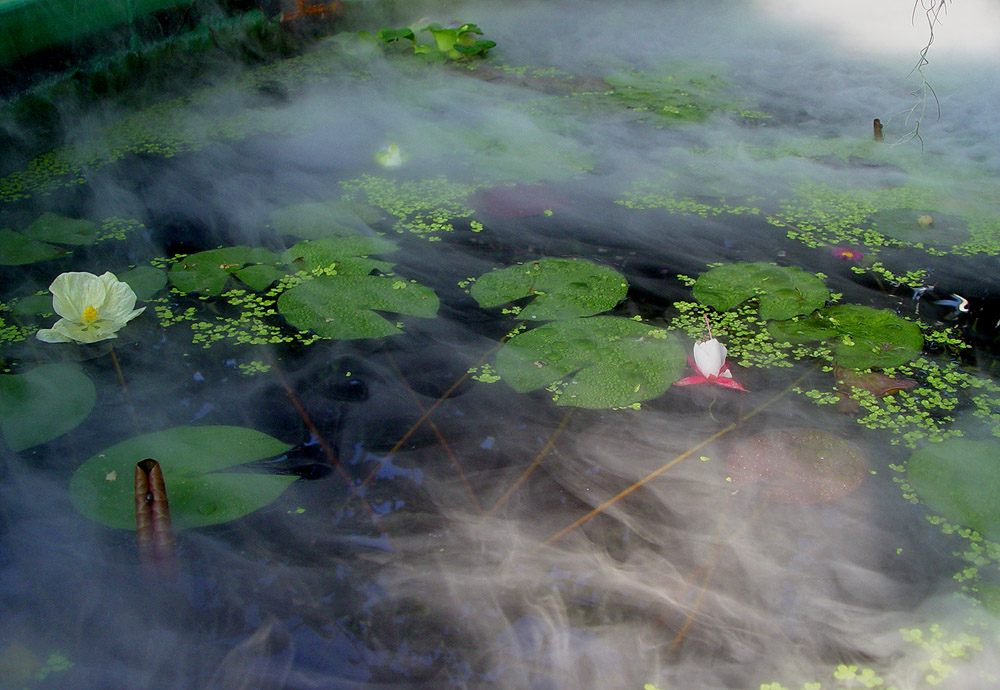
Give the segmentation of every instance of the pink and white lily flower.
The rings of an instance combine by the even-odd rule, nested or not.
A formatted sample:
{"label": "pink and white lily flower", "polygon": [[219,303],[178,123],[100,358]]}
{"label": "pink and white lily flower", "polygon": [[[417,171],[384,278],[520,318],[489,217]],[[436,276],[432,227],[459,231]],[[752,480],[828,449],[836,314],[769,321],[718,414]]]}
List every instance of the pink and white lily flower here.
{"label": "pink and white lily flower", "polygon": [[674,385],[684,386],[700,384],[715,384],[728,388],[745,392],[744,387],[733,379],[726,358],[728,349],[713,336],[708,339],[695,344],[693,350],[693,360],[689,358],[689,362],[698,374],[675,381]]}

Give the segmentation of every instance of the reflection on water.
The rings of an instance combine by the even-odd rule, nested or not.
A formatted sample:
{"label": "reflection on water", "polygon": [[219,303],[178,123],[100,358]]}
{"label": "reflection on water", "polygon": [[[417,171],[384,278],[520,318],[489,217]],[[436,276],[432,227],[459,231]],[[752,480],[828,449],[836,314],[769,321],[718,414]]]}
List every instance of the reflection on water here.
{"label": "reflection on water", "polygon": [[[0,686],[14,688],[290,688],[405,687],[584,688],[980,688],[994,679],[996,558],[991,517],[969,509],[986,538],[929,513],[905,481],[909,453],[959,431],[978,442],[990,439],[1000,403],[993,373],[998,314],[992,277],[998,244],[991,88],[953,62],[935,77],[943,118],[906,146],[872,143],[872,118],[885,122],[887,139],[908,134],[907,55],[855,60],[748,4],[712,3],[712,8],[636,2],[454,6],[440,20],[475,21],[498,46],[474,69],[390,57],[345,35],[292,58],[139,109],[82,113],[63,146],[35,167],[3,177],[4,264],[5,358],[0,566]],[[214,449],[184,434],[154,447],[165,467],[178,446],[186,466],[166,479],[173,509],[203,527],[176,531],[176,577],[141,566],[133,532],[103,525],[132,518],[101,498],[82,504],[69,481],[86,460],[94,497],[130,492],[129,463],[112,470],[117,445],[154,432],[223,426],[256,431]],[[64,271],[126,274],[146,310],[110,341],[88,346],[41,344],[32,334],[54,322],[46,287]],[[807,285],[820,299],[873,310],[764,315],[766,299],[719,307],[691,284],[713,264],[770,261],[822,274]],[[705,313],[745,394],[706,381],[683,389],[669,384],[694,373],[681,353],[706,336]],[[910,345],[883,335],[865,352],[848,322],[859,314],[893,314],[923,323],[923,356],[885,360]],[[207,469],[239,474],[219,506],[185,501]],[[518,366],[509,361],[519,315],[528,334],[547,321],[554,335]],[[489,307],[480,275],[521,263]],[[70,231],[30,225],[45,211],[97,223]],[[610,291],[597,294],[600,270],[546,262],[549,257],[582,259],[612,270]],[[894,378],[834,374],[833,360],[887,369]],[[596,314],[643,333],[590,337]],[[805,299],[806,282],[792,282],[774,309]],[[246,473],[290,479],[267,494]],[[558,362],[583,350],[590,355],[542,383]],[[13,378],[59,361],[50,379]],[[772,336],[765,318],[783,322],[789,345]],[[38,261],[6,260],[30,242]]]}

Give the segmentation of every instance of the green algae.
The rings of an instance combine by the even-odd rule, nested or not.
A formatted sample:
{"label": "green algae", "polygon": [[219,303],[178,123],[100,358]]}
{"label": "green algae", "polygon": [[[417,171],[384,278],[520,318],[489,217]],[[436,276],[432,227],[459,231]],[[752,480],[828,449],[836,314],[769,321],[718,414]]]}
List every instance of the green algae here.
{"label": "green algae", "polygon": [[350,202],[362,202],[383,211],[394,220],[393,229],[397,232],[408,232],[431,240],[439,238],[440,233],[453,231],[457,221],[472,217],[475,211],[467,204],[467,199],[477,188],[473,185],[454,182],[443,175],[425,179],[403,181],[393,178],[367,174],[357,178],[341,182],[344,192],[343,200]]}

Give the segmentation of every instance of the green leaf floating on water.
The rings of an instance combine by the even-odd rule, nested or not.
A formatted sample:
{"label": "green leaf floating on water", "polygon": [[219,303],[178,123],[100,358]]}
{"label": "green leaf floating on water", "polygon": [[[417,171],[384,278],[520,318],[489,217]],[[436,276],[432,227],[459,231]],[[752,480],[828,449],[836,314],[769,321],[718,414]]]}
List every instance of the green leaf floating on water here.
{"label": "green leaf floating on water", "polygon": [[931,444],[913,453],[906,464],[908,482],[929,509],[945,517],[949,522],[974,529],[990,540],[1000,540],[1000,502],[996,501],[1000,493],[1000,442],[950,439],[940,443]]}
{"label": "green leaf floating on water", "polygon": [[23,374],[0,375],[0,431],[9,447],[16,452],[49,441],[62,435],[76,427],[90,414],[96,399],[95,387],[90,379],[76,367],[68,364],[43,364]]}
{"label": "green leaf floating on water", "polygon": [[520,393],[546,387],[554,387],[557,405],[591,408],[622,407],[658,396],[680,377],[686,362],[684,349],[673,335],[662,329],[621,317],[599,316],[546,324],[511,338],[497,353],[496,368],[502,379]]}
{"label": "green leaf floating on water", "polygon": [[8,229],[0,229],[0,265],[21,265],[50,260],[65,255],[67,251],[53,245],[30,238]]}
{"label": "green leaf floating on water", "polygon": [[772,337],[779,342],[801,343],[830,340],[834,350],[834,358],[839,365],[852,369],[882,368],[902,365],[916,357],[923,348],[923,337],[917,324],[902,318],[888,310],[871,308],[858,305],[835,305],[808,316],[769,324],[768,329]]}
{"label": "green leaf floating on water", "polygon": [[119,280],[128,284],[136,294],[138,301],[148,301],[167,284],[167,275],[165,271],[149,266],[141,266],[116,275]]}
{"label": "green leaf floating on water", "polygon": [[905,208],[901,209],[886,209],[878,211],[871,216],[872,225],[875,230],[888,237],[906,242],[933,247],[950,248],[968,241],[970,237],[967,221],[957,216],[932,210],[924,211]]}
{"label": "green leaf floating on water", "polygon": [[40,241],[71,245],[87,245],[95,243],[100,237],[100,228],[97,223],[88,220],[71,218],[50,212],[45,212],[22,232],[27,237]]}
{"label": "green leaf floating on water", "polygon": [[490,308],[531,296],[532,300],[517,316],[523,320],[562,320],[594,315],[609,310],[625,297],[628,285],[624,277],[614,269],[579,259],[544,258],[538,261],[495,270],[480,277],[472,286],[470,291],[481,307]]}
{"label": "green leaf floating on water", "polygon": [[375,312],[402,314],[431,318],[436,315],[440,301],[430,288],[393,276],[380,274],[392,269],[392,263],[370,258],[369,254],[388,252],[397,248],[393,243],[378,237],[350,236],[300,242],[284,252],[283,261],[304,273],[318,276],[289,289],[278,298],[277,305],[279,311],[292,326],[304,330],[311,330],[324,338],[343,339],[383,337],[401,332],[398,327]]}
{"label": "green leaf floating on water", "polygon": [[[279,262],[279,256],[265,249],[242,246],[237,246],[209,250],[190,255],[174,264],[169,274],[170,281],[178,289],[184,292],[195,292],[205,295],[218,295],[224,291],[231,275],[235,275],[242,280],[242,275],[248,275],[247,284],[254,289],[263,289],[284,272],[273,267]],[[254,272],[244,272],[246,267],[261,264],[269,265],[273,271],[271,280],[263,283],[266,273]]]}
{"label": "green leaf floating on water", "polygon": [[317,271],[326,274],[336,274],[367,275],[375,271],[390,271],[393,263],[369,258],[372,254],[381,254],[394,251],[398,248],[394,243],[379,237],[352,235],[353,236],[336,237],[315,241],[302,241],[283,252],[280,260],[297,271]]}
{"label": "green leaf floating on water", "polygon": [[356,234],[367,229],[368,225],[379,220],[381,214],[375,209],[364,204],[340,200],[303,203],[284,207],[273,212],[270,217],[270,224],[276,231],[306,240],[315,240],[329,237]]}
{"label": "green leaf floating on water", "polygon": [[279,297],[277,305],[280,312],[292,326],[304,330],[311,330],[323,337],[336,339],[371,338],[387,336],[401,332],[397,326],[374,312],[378,311],[431,318],[436,315],[439,304],[437,296],[427,287],[389,276],[351,275],[334,275],[311,280],[289,290]]}
{"label": "green leaf floating on water", "polygon": [[782,267],[772,263],[746,263],[740,262],[715,267],[700,275],[693,286],[693,294],[696,300],[719,311],[727,311],[750,299],[758,299],[760,317],[767,320],[783,320],[799,315],[808,314],[824,306],[830,295],[829,291],[818,277],[795,267]]}
{"label": "green leaf floating on water", "polygon": [[241,517],[274,501],[297,478],[293,476],[246,472],[227,472],[223,471],[250,462],[281,455],[292,447],[257,430],[228,426],[184,426],[131,438],[108,448],[90,458],[76,470],[70,482],[70,496],[77,509],[86,516],[111,527],[134,530],[134,469],[136,463],[146,458],[155,458],[163,470],[173,529],[201,527],[225,522]]}

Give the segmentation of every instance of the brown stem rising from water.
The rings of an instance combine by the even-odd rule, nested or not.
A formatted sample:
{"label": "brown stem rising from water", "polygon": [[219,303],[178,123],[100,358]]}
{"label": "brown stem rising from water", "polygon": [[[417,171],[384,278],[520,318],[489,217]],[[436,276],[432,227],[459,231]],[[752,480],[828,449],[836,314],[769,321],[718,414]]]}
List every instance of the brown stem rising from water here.
{"label": "brown stem rising from water", "polygon": [[171,576],[176,575],[176,566],[175,539],[173,534],[164,478],[159,463],[154,459],[148,458],[136,463],[134,484],[136,531],[140,560],[146,567],[160,575]]}

